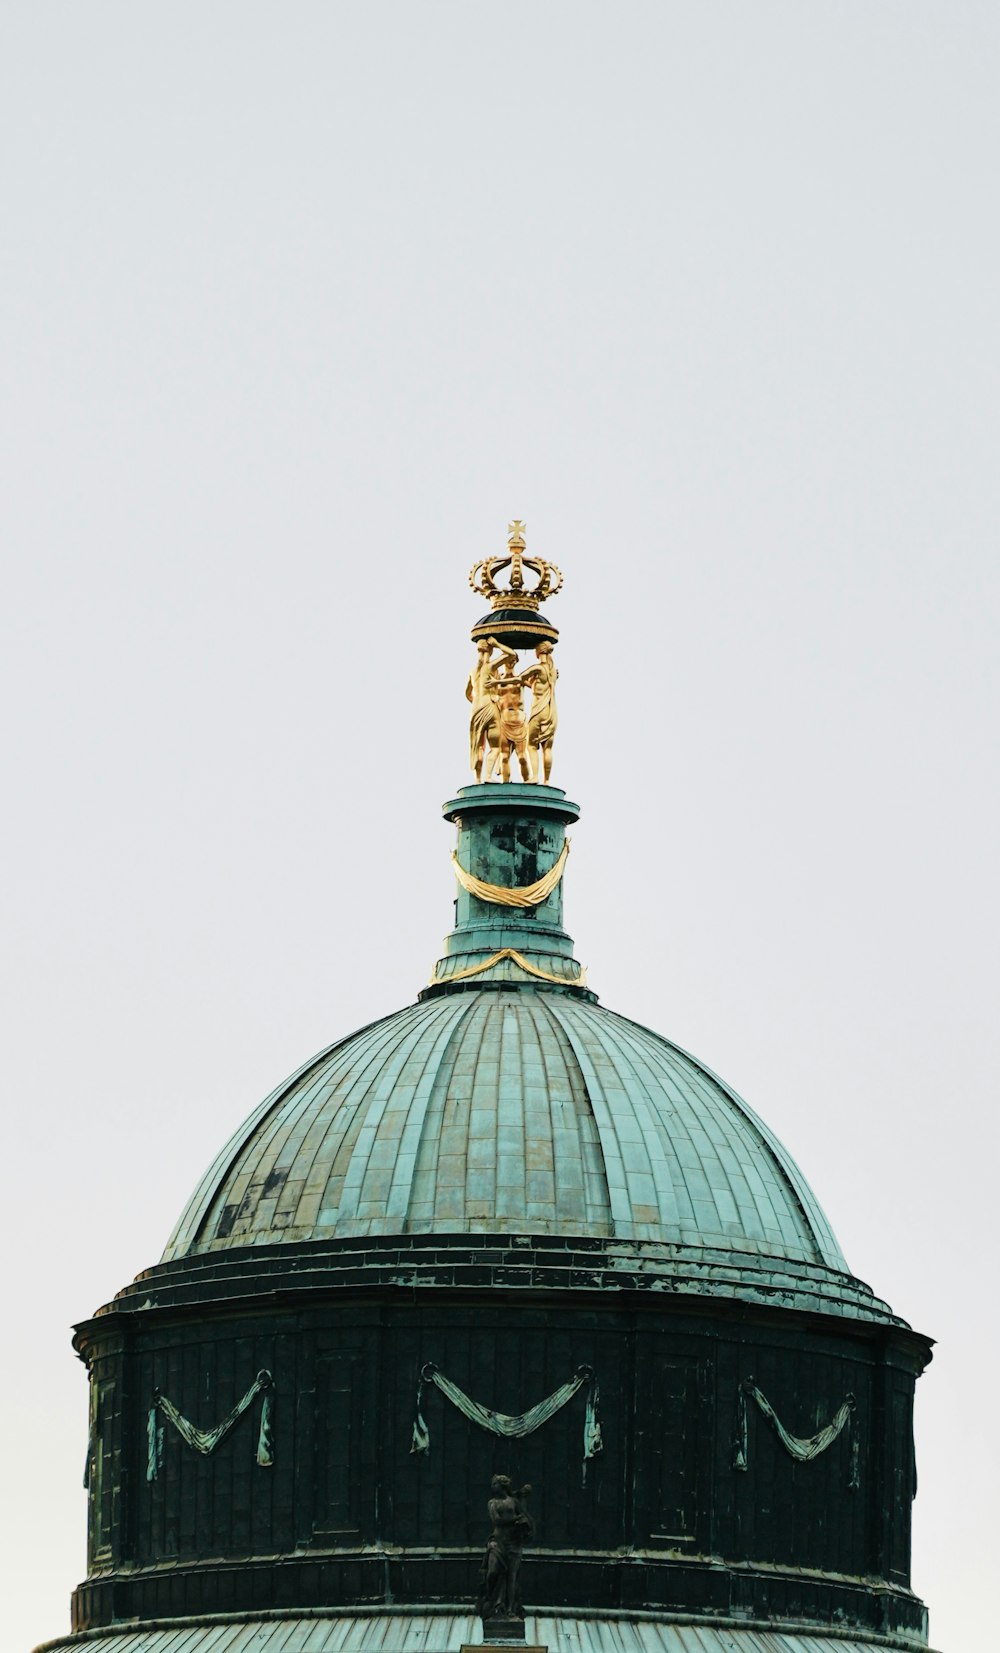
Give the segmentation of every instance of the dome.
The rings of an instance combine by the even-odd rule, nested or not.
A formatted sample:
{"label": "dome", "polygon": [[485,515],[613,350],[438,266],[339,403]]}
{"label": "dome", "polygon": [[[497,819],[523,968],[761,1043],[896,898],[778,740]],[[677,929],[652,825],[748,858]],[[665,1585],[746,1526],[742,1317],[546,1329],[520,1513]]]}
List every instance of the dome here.
{"label": "dome", "polygon": [[695,1059],[649,1030],[598,1005],[546,990],[490,987],[428,999],[357,1032],[321,1053],[267,1098],[212,1164],[176,1227],[163,1260],[219,1248],[368,1236],[508,1230],[736,1251],[848,1271],[831,1228],[796,1164],[746,1104]]}
{"label": "dome", "polygon": [[[90,1369],[89,1573],[74,1595],[74,1630],[132,1653],[169,1645],[330,1649],[471,1646],[481,1622],[484,1646],[546,1645],[557,1653],[659,1650],[828,1646],[926,1648],[926,1610],[909,1588],[913,1387],[931,1348],[849,1271],[827,1220],[792,1158],[740,1098],[697,1060],[660,1035],[600,1005],[562,918],[576,804],[549,781],[556,673],[547,642],[519,675],[514,648],[489,634],[470,677],[470,765],[476,778],[443,805],[456,830],[454,923],[415,1003],[328,1046],[264,1100],[205,1172],[162,1257],[76,1330],[74,1344]],[[526,1523],[532,1614],[525,1623],[518,1585]],[[636,913],[648,924],[647,892],[635,884]],[[519,570],[521,524],[505,560]]]}

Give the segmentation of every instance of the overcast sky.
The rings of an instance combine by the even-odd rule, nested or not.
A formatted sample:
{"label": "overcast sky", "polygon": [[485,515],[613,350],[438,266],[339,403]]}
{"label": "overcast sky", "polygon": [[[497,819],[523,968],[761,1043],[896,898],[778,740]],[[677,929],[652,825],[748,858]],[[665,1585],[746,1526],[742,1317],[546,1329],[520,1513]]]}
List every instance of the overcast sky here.
{"label": "overcast sky", "polygon": [[564,568],[557,782],[584,806],[566,886],[567,920],[601,999],[688,1047],[738,1089],[799,1158],[855,1270],[940,1348],[918,1389],[914,1580],[945,1653],[987,1648],[995,1621],[997,1128],[997,195],[1000,18],[993,3],[529,3],[5,3],[0,10],[0,495],[2,499],[6,1158],[5,1642],[22,1649],[67,1627],[69,1590],[84,1574],[86,1383],[68,1329],[159,1256],[175,1217],[220,1142],[280,1078],[329,1040],[414,999],[450,925],[452,835],[439,806],[467,777],[468,570],[523,516],[532,548]]}

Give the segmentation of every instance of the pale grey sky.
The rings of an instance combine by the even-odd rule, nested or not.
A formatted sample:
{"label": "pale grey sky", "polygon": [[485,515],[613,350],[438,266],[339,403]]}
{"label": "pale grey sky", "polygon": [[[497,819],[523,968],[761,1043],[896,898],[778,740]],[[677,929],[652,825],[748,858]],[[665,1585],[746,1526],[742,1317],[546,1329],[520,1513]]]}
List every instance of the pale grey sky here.
{"label": "pale grey sky", "polygon": [[992,3],[477,4],[7,3],[0,13],[0,473],[6,555],[2,661],[7,793],[3,830],[8,1169],[5,1554],[4,1639],[19,1649],[62,1630],[84,1560],[86,1391],[68,1329],[159,1255],[175,1217],[219,1142],[279,1079],[327,1041],[414,998],[450,925],[450,835],[438,807],[465,779],[470,563],[501,546],[509,517],[527,518],[529,544],[564,567],[557,782],[584,806],[566,889],[568,923],[602,999],[690,1048],[738,1089],[800,1159],[856,1271],[941,1347],[918,1390],[914,1586],[930,1605],[933,1645],[955,1653],[992,1646],[997,1175],[997,176],[1000,19]]}

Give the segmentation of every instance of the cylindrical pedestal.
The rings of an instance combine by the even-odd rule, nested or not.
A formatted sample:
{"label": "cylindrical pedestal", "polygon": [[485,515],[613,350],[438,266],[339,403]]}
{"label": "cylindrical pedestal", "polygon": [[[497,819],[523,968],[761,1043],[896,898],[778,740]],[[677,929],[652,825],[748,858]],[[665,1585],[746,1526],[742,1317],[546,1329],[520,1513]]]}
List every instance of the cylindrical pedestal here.
{"label": "cylindrical pedestal", "polygon": [[[573,941],[563,927],[563,880],[562,876],[543,900],[522,906],[466,888],[459,879],[455,929],[445,938],[444,955],[438,962],[428,993],[446,990],[469,981],[480,987],[493,980],[505,985],[529,981],[586,992],[583,972],[573,955]],[[466,786],[444,806],[443,815],[458,826],[457,867],[472,880],[505,892],[525,892],[556,867],[564,853],[566,826],[579,818],[579,808],[559,788],[527,783],[492,783]]]}

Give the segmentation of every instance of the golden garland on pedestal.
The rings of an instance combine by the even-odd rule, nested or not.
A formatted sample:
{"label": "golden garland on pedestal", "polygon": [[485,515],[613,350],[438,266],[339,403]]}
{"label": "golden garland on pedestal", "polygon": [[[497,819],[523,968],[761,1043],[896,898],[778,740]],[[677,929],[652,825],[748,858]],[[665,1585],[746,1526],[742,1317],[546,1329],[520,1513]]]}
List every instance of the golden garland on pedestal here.
{"label": "golden garland on pedestal", "polygon": [[509,959],[530,976],[562,986],[587,986],[586,969],[578,965],[579,974],[574,979],[560,976],[530,962],[523,954],[512,948],[504,948],[483,961],[448,974],[439,975],[436,968],[430,979],[430,985],[449,984],[480,974]]}
{"label": "golden garland on pedestal", "polygon": [[490,884],[475,877],[463,869],[454,851],[451,856],[457,880],[463,889],[478,899],[498,905],[519,908],[533,907],[541,904],[552,894],[561,879],[571,843],[566,838],[559,856],[552,868],[533,884],[518,889]]}

